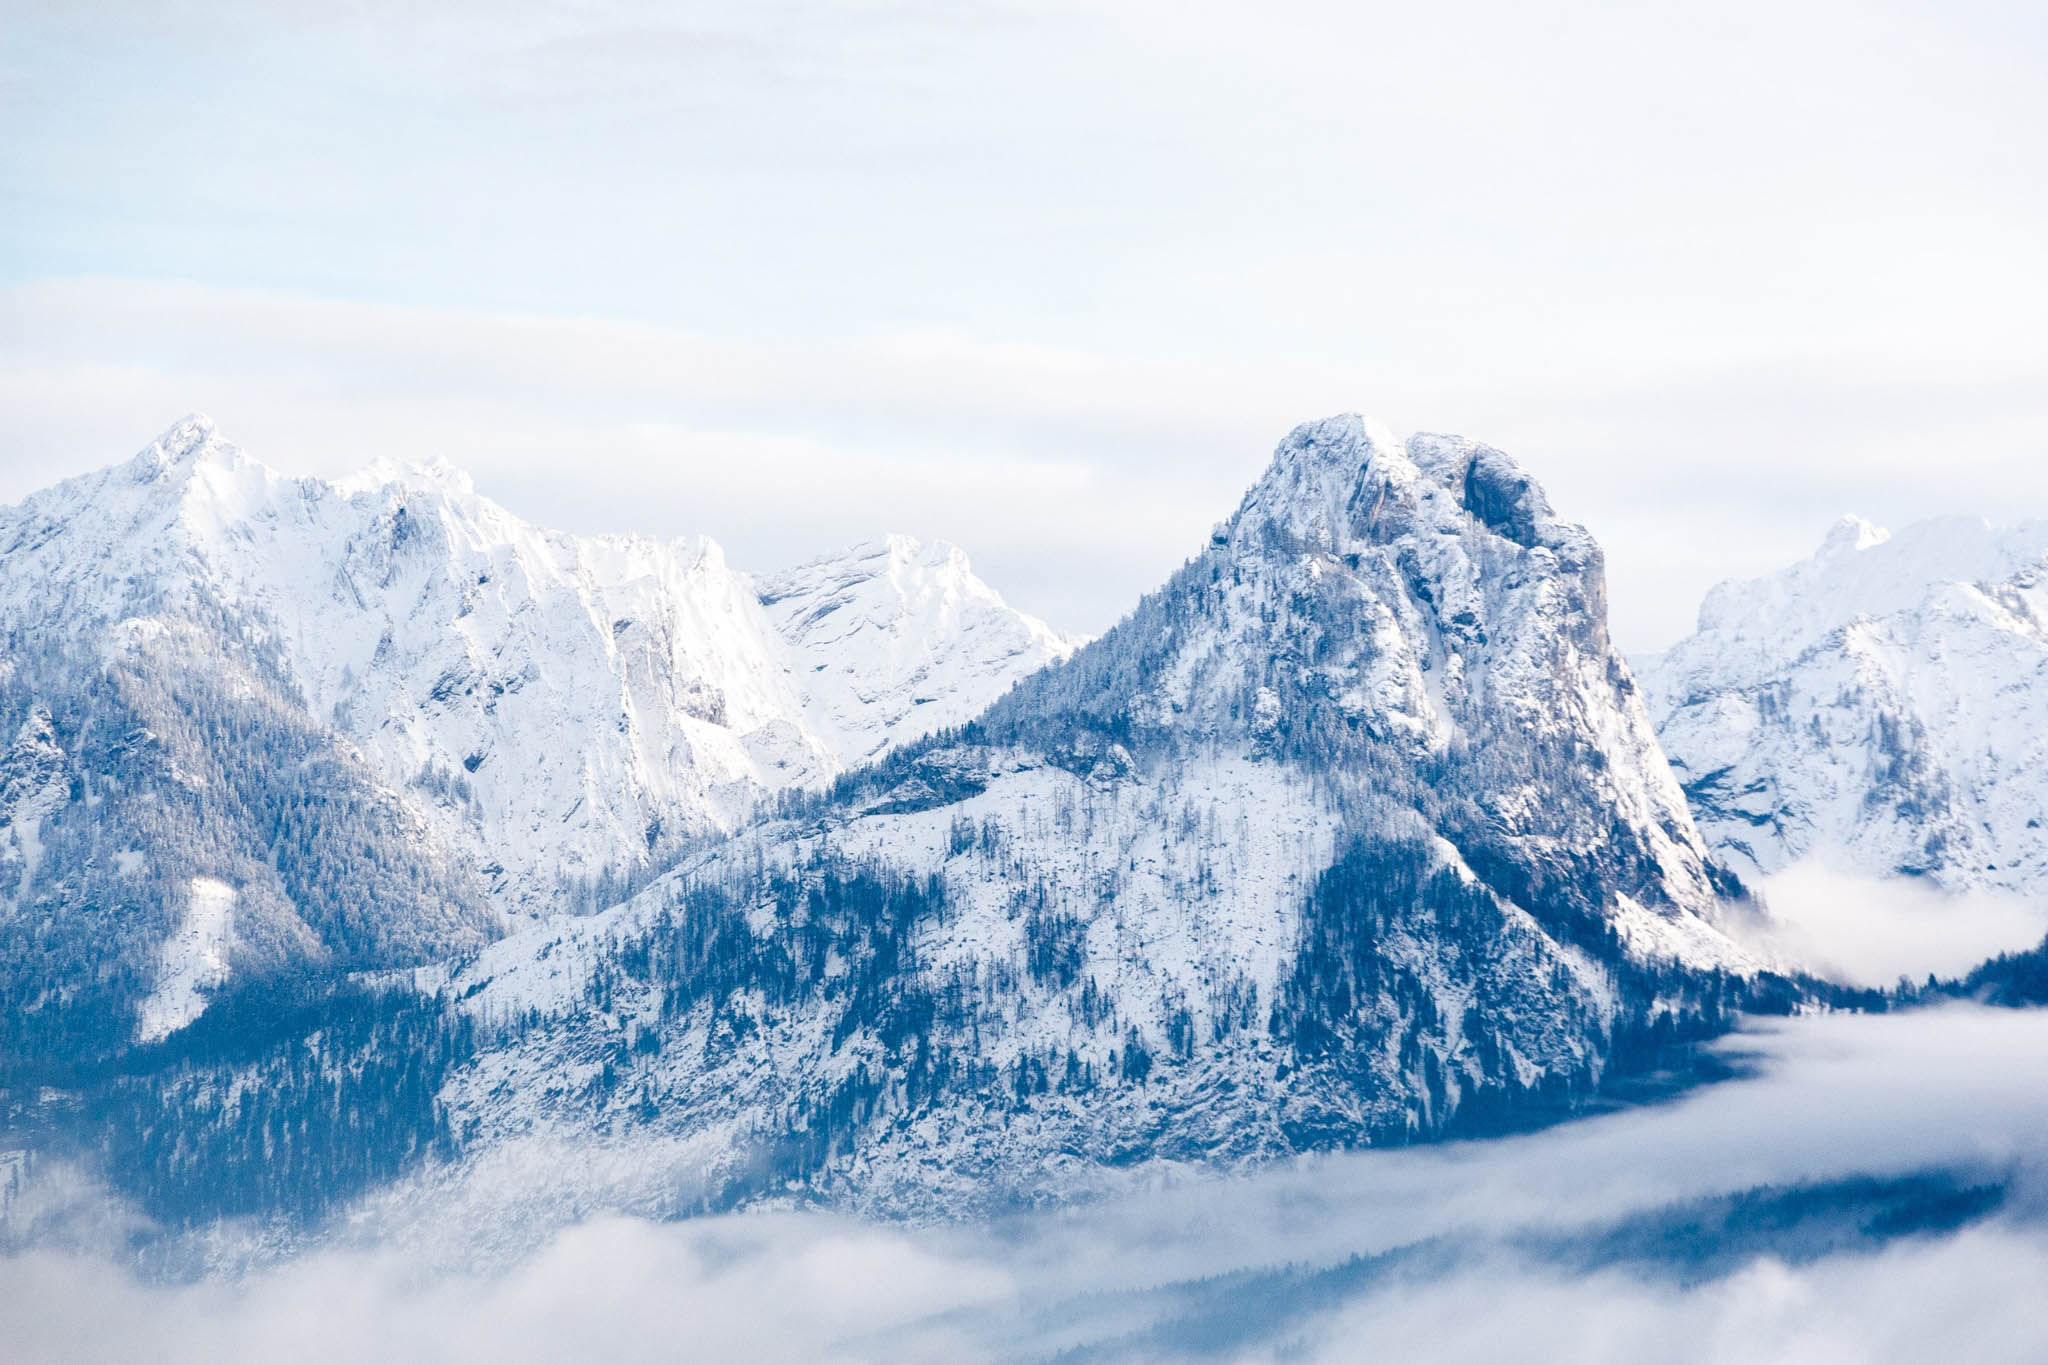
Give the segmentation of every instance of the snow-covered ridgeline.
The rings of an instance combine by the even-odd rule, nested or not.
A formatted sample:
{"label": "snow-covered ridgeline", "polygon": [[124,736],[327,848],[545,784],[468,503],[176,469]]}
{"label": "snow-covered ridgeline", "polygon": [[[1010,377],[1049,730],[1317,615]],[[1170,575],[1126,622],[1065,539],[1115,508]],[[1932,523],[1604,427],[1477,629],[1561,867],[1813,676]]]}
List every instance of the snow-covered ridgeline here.
{"label": "snow-covered ridgeline", "polygon": [[1028,672],[1071,651],[1074,644],[1004,604],[949,546],[927,550],[898,537],[778,577],[767,609],[754,579],[729,567],[714,541],[572,536],[528,524],[478,494],[468,478],[442,462],[416,469],[381,463],[342,481],[289,478],[244,455],[197,416],[176,426],[131,462],[55,486],[0,515],[0,564],[19,591],[0,595],[0,625],[39,639],[68,638],[111,650],[162,613],[226,612],[257,647],[271,650],[315,722],[349,737],[386,784],[425,810],[442,839],[482,872],[502,909],[544,914],[565,885],[601,884],[684,837],[733,828],[767,792],[818,782],[900,740],[964,719]]}
{"label": "snow-covered ridgeline", "polygon": [[806,726],[826,740],[838,762],[855,766],[903,743],[970,720],[1019,678],[1051,661],[1066,657],[1083,642],[1007,605],[996,592],[974,575],[964,551],[943,541],[923,545],[904,535],[892,535],[760,580],[758,594],[778,634],[791,647],[793,671],[803,692]]}

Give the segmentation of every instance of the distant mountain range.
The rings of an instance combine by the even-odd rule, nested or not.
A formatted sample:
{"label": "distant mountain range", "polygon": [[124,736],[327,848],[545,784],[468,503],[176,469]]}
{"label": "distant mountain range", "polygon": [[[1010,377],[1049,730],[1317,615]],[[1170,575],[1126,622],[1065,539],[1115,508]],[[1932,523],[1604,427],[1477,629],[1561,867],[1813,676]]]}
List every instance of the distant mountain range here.
{"label": "distant mountain range", "polygon": [[1962,517],[1921,522],[1894,535],[1852,516],[1836,525],[1814,556],[1772,576],[1718,586],[1701,607],[1697,633],[1641,667],[1660,737],[1686,788],[1697,822],[1717,854],[1744,876],[1774,872],[1811,854],[1872,875],[1924,877],[1952,891],[1991,889],[2048,899],[2048,521],[2000,527]]}
{"label": "distant mountain range", "polygon": [[0,515],[0,720],[16,738],[0,761],[0,1119],[33,1150],[77,1157],[172,1224],[238,1214],[308,1218],[355,1198],[511,1166],[520,1199],[573,1217],[602,1152],[603,1199],[662,1214],[786,1199],[928,1215],[1059,1200],[1187,1168],[1234,1168],[1309,1151],[1511,1127],[1581,1108],[1618,1077],[1670,1067],[1741,1009],[1784,1008],[1817,989],[1745,945],[1746,877],[1821,850],[1951,885],[2039,892],[2042,534],[1937,523],[1892,538],[1849,524],[1807,565],[1709,597],[1698,636],[1648,664],[1642,690],[1608,638],[1602,552],[1506,454],[1453,436],[1395,437],[1344,416],[1299,427],[1209,542],[1102,639],[1081,642],[1005,605],[954,548],[892,537],[761,579],[730,570],[714,543],[571,537],[520,522],[443,464],[325,481],[282,477],[190,418],[129,463],[57,486]]}

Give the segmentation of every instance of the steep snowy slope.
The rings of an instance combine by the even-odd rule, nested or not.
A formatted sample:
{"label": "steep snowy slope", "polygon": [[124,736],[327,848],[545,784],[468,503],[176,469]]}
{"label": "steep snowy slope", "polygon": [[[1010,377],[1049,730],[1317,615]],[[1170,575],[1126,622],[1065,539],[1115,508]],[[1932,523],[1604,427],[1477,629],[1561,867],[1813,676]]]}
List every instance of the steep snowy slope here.
{"label": "steep snowy slope", "polygon": [[[352,795],[302,799],[389,812],[356,843],[452,914],[394,905],[363,913],[446,920],[394,958],[354,930],[338,961],[374,964],[473,945],[496,929],[477,889],[502,911],[535,914],[602,905],[689,839],[731,830],[771,791],[817,783],[894,742],[968,715],[1071,645],[999,601],[955,550],[932,555],[895,541],[874,569],[865,551],[806,567],[777,591],[777,618],[713,542],[570,536],[532,526],[482,497],[457,470],[379,465],[342,482],[288,478],[245,456],[197,416],[179,424],[129,463],[69,481],[0,513],[0,628],[13,647],[0,684],[1,721],[21,730],[7,765],[0,871],[9,911],[24,923],[87,894],[93,913],[112,916],[133,890],[150,908],[128,919],[175,940],[202,886],[225,885],[232,909],[208,917],[206,956],[284,962],[315,951],[302,892],[248,885],[310,835],[269,810],[249,773],[278,774],[279,753],[327,755],[309,772],[344,773]],[[188,1018],[204,991],[175,986],[191,972],[129,944],[120,949],[141,979],[128,988],[186,1002],[150,1018]],[[168,794],[136,795],[112,727],[129,726],[162,752]],[[72,853],[90,866],[45,857],[39,830],[74,801]],[[261,810],[201,816],[207,770]],[[369,873],[332,866],[322,897],[376,884]],[[189,806],[175,835],[153,825],[167,802]],[[109,783],[95,791],[79,767],[97,763]]]}
{"label": "steep snowy slope", "polygon": [[1993,888],[2048,898],[2048,522],[2004,527],[1961,518],[1921,522],[1892,535],[1854,517],[1836,525],[1816,555],[1773,576],[1718,586],[1701,607],[1698,632],[1645,667],[1660,733],[1708,839],[1737,867],[1769,874],[1811,853],[1873,875],[1924,875],[1954,891]]}
{"label": "steep snowy slope", "polygon": [[1180,1162],[1232,1165],[1306,1150],[1478,1128],[1529,1107],[1570,1107],[1615,1064],[1641,1065],[1660,1040],[1714,1028],[1760,965],[1714,927],[1729,880],[1709,862],[1625,668],[1608,647],[1600,552],[1584,531],[1555,519],[1536,486],[1498,451],[1442,436],[1396,442],[1348,417],[1299,428],[1209,547],[1108,635],[1023,683],[962,732],[897,751],[808,806],[696,858],[613,912],[516,935],[427,986],[446,986],[487,1032],[480,1056],[452,1073],[442,1096],[477,1154],[553,1135],[582,1151],[602,1133],[618,1176],[666,1208],[794,1191],[913,1211],[1059,1197]]}

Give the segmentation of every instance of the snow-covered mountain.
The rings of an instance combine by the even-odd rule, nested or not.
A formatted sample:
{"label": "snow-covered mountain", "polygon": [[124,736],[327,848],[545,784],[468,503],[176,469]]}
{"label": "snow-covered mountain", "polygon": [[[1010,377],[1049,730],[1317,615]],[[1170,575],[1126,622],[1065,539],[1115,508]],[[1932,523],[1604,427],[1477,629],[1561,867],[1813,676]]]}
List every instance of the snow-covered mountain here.
{"label": "snow-covered mountain", "polygon": [[[336,935],[309,923],[308,894],[341,898],[333,914],[364,920],[339,960],[375,964],[472,946],[495,933],[495,910],[527,915],[601,906],[687,842],[735,829],[770,792],[822,783],[850,764],[976,712],[1027,673],[1070,652],[1075,643],[1002,603],[952,547],[922,548],[902,537],[815,562],[772,581],[771,600],[711,542],[573,536],[533,526],[486,499],[454,468],[379,465],[339,482],[287,477],[244,455],[199,416],[180,423],[131,461],[54,487],[0,513],[0,629],[8,640],[4,716],[19,734],[0,774],[0,903],[19,921],[83,900],[106,916],[132,891],[152,901],[137,918],[171,957],[124,949],[143,994],[271,942],[270,961],[336,951]],[[323,865],[321,886],[271,875],[309,837],[271,808],[283,800],[255,771],[345,773],[353,810],[382,810],[333,850],[405,867],[403,904],[363,904],[376,880],[352,865]],[[293,779],[308,788],[289,799],[332,823],[339,798],[331,780]],[[144,751],[162,760],[165,787],[143,801],[134,780]],[[41,831],[76,803],[66,855],[49,856]],[[402,953],[372,921],[397,915],[442,922],[405,933]],[[179,988],[179,1022],[205,992]]]}
{"label": "snow-covered mountain", "polygon": [[1815,555],[1774,575],[1717,586],[1702,604],[1697,633],[1643,666],[1660,736],[1686,787],[1698,824],[1719,853],[1744,873],[1773,873],[1811,853],[1869,875],[1924,875],[1950,890],[1996,889],[2048,900],[2048,521],[2001,527],[1964,517],[1924,521],[1892,534],[1851,516],[1834,526]]}
{"label": "snow-covered mountain", "polygon": [[1715,926],[1732,882],[1709,862],[1626,669],[1608,645],[1601,552],[1584,530],[1555,519],[1536,485],[1499,451],[1449,437],[1393,438],[1347,416],[1298,428],[1211,544],[1105,637],[1025,681],[961,733],[901,749],[800,810],[695,858],[611,913],[523,932],[423,984],[448,990],[486,1037],[478,1057],[451,1072],[442,1096],[477,1154],[554,1137],[585,1156],[598,1133],[609,1172],[667,1208],[798,1191],[875,1206],[929,1211],[1052,1198],[1183,1163],[1226,1166],[1322,1148],[1476,1128],[1530,1106],[1570,1107],[1618,1061],[1638,1065],[1655,1041],[1713,1027],[1761,965]]}
{"label": "snow-covered mountain", "polygon": [[[153,887],[136,947],[63,986],[129,1002],[134,1065],[109,1079],[0,1071],[0,1116],[83,1145],[151,1213],[170,1222],[321,1211],[360,1193],[428,1208],[443,1187],[516,1204],[544,1222],[608,1206],[663,1213],[787,1198],[932,1214],[1071,1197],[1188,1167],[1231,1168],[1321,1149],[1492,1129],[1580,1107],[1610,1075],[1647,1068],[1782,987],[1718,926],[1734,881],[1710,860],[1606,627],[1602,554],[1503,453],[1449,436],[1393,437],[1345,416],[1298,428],[1210,542],[1106,636],[1079,648],[1003,608],[951,550],[888,541],[753,584],[704,548],[551,536],[516,523],[446,471],[376,474],[340,486],[282,479],[187,428],[131,466],[36,499],[0,528],[0,563],[49,578],[68,609],[11,593],[10,632],[90,645],[98,673],[52,646],[11,674],[4,800],[54,814],[11,846],[37,889],[6,932],[14,1057],[62,1056],[35,990],[34,915],[112,926],[130,882]],[[498,895],[647,843],[657,796],[662,826],[741,821],[605,912],[529,921],[480,948],[462,872],[488,853]],[[252,923],[321,964],[311,977],[236,972],[239,938]],[[804,784],[747,820],[748,792]],[[54,868],[101,888],[63,901]]]}

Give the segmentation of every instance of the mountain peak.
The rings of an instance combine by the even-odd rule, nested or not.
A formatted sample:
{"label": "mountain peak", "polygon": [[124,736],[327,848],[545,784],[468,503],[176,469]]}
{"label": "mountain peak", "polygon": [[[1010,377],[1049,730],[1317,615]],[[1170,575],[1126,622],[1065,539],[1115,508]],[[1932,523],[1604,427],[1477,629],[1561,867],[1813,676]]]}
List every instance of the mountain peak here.
{"label": "mountain peak", "polygon": [[770,605],[787,597],[809,593],[820,584],[835,583],[840,594],[862,585],[885,583],[894,597],[922,596],[949,590],[999,600],[993,590],[975,576],[967,552],[945,540],[922,541],[906,533],[894,532],[804,561],[760,580],[760,596]]}
{"label": "mountain peak", "polygon": [[1342,414],[1297,426],[1278,447],[1266,472],[1248,493],[1222,538],[1239,545],[1272,542],[1291,548],[1343,554],[1360,543],[1383,543],[1420,528],[1462,533],[1477,528],[1525,547],[1591,549],[1590,539],[1577,528],[1557,522],[1541,487],[1505,452],[1453,435],[1420,432],[1404,441],[1356,414]]}
{"label": "mountain peak", "polygon": [[1279,444],[1264,474],[1245,496],[1228,529],[1228,539],[1238,544],[1276,538],[1284,543],[1335,552],[1349,539],[1350,513],[1369,468],[1400,449],[1392,434],[1352,412],[1300,424]]}
{"label": "mountain peak", "polygon": [[1844,515],[1831,527],[1824,540],[1819,555],[1824,558],[1834,558],[1862,551],[1889,540],[1892,532],[1852,513]]}
{"label": "mountain peak", "polygon": [[926,541],[904,532],[889,532],[879,537],[858,542],[843,549],[815,556],[774,576],[780,578],[816,569],[826,568],[878,577],[900,570],[913,568],[948,569],[971,576],[972,568],[966,552],[949,541],[937,539]]}
{"label": "mountain peak", "polygon": [[154,482],[180,468],[189,468],[209,459],[232,462],[241,458],[238,449],[219,437],[215,422],[204,413],[195,412],[187,415],[161,433],[151,444],[131,459],[126,468],[138,483]]}
{"label": "mountain peak", "polygon": [[899,532],[809,561],[757,582],[759,598],[815,695],[812,712],[821,731],[836,737],[836,749],[852,761],[865,761],[893,745],[965,721],[1017,679],[1072,653],[1080,641],[1059,634],[1041,620],[1008,606],[997,591],[974,574],[964,551],[945,541],[922,542]]}
{"label": "mountain peak", "polygon": [[1719,583],[1703,598],[1696,633],[1716,635],[1720,651],[1734,644],[1786,661],[1858,617],[1881,618],[1919,606],[1946,585],[1996,583],[2048,561],[2048,522],[2035,521],[1999,526],[1979,517],[1945,516],[1916,521],[1892,533],[1854,515],[1837,520],[1815,553],[1774,573]]}
{"label": "mountain peak", "polygon": [[951,542],[941,539],[926,541],[905,533],[891,532],[878,544],[894,564],[915,564],[933,568],[948,568],[964,574],[972,574],[971,564],[965,551]]}
{"label": "mountain peak", "polygon": [[1891,534],[1853,515],[1835,523],[1818,551],[1769,575],[1717,585],[1702,602],[1697,632],[1665,652],[1640,677],[1666,748],[1691,785],[1700,828],[1736,868],[1769,874],[1816,853],[1864,875],[1922,875],[1951,890],[1985,889],[2037,896],[2048,887],[2048,843],[2039,826],[2044,751],[2039,699],[2048,664],[2041,585],[2048,562],[2048,521],[1999,526],[1977,517],[1947,516],[1911,523]]}

